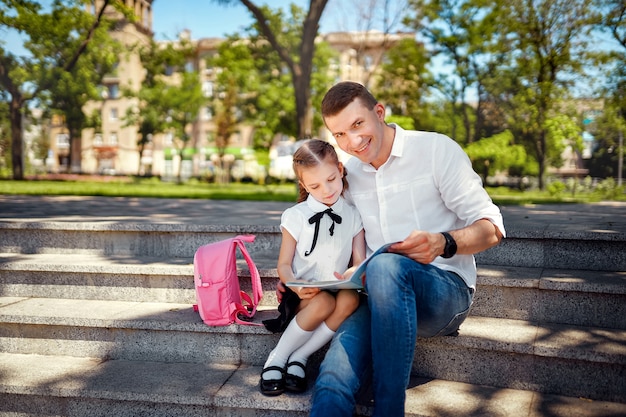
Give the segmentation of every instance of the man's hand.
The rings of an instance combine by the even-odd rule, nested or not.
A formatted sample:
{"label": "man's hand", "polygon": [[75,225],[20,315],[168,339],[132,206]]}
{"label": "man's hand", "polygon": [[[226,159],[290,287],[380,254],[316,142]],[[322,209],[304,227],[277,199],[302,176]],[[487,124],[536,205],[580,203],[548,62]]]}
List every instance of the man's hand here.
{"label": "man's hand", "polygon": [[[480,219],[466,227],[459,229],[448,231],[456,241],[457,245],[457,254],[476,254],[497,245],[501,240],[503,236],[499,229],[488,219]],[[438,256],[442,255],[445,249],[446,239],[441,233],[432,233],[423,231],[415,230],[403,241],[395,244],[390,247],[390,252],[396,252],[409,257],[418,262],[425,264],[431,263]]]}
{"label": "man's hand", "polygon": [[445,245],[445,237],[440,233],[433,233],[416,230],[409,234],[409,235],[404,241],[393,244],[390,248],[390,252],[398,253],[408,257],[422,264],[428,264],[435,260],[435,258],[443,253]]}

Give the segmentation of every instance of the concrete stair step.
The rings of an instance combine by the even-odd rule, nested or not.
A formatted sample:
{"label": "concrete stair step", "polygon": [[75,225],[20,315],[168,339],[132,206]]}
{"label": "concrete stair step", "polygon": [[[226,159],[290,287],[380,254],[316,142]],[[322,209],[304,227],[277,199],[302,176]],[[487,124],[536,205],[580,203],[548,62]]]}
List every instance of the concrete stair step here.
{"label": "concrete stair step", "polygon": [[[148,415],[152,417],[193,416],[306,416],[309,409],[311,390],[299,395],[285,394],[278,397],[264,397],[258,391],[258,380],[261,368],[257,366],[114,360],[101,361],[100,359],[0,353],[0,414],[27,416],[129,416]],[[527,417],[551,416],[556,417],[595,417],[622,416],[626,414],[626,404],[538,393],[530,391],[494,387],[435,379],[414,378],[407,391],[406,416],[413,417],[468,416]],[[371,416],[371,398],[365,392],[357,408],[357,416]],[[310,383],[315,376],[309,375]]]}
{"label": "concrete stair step", "polygon": [[[262,365],[280,336],[268,332],[262,327],[236,325],[221,327],[210,327],[203,324],[190,305],[186,304],[3,297],[0,301],[0,351],[19,354],[60,355],[122,360],[142,361]],[[416,346],[414,372],[416,376],[574,396],[582,396],[599,400],[626,402],[626,331],[615,329],[535,323],[529,321],[470,316],[461,328],[459,337],[420,339]],[[274,307],[259,311],[256,321],[277,316]]]}
{"label": "concrete stair step", "polygon": [[607,327],[626,330],[626,272],[622,272],[512,267],[485,265],[478,265],[477,290],[472,310],[472,315],[536,321],[534,322],[558,323],[587,326]]}
{"label": "concrete stair step", "polygon": [[[195,294],[193,275],[193,258],[169,258],[146,256],[54,253],[30,254],[0,253],[0,294],[7,296],[22,297],[41,297],[132,301],[148,301],[182,303],[195,303]],[[263,290],[266,294],[261,303],[267,305],[276,305],[275,288],[278,277],[275,269],[276,261],[263,258],[255,261],[262,279]],[[247,266],[243,260],[239,261],[242,288],[249,290],[251,286]]]}
{"label": "concrete stair step", "polygon": [[255,242],[245,245],[253,257],[276,256],[280,247],[280,231],[278,226],[262,225],[160,224],[140,223],[88,222],[0,222],[0,252],[31,254],[36,253],[61,253],[148,256],[170,258],[192,258],[198,247],[207,244],[242,234],[255,234]]}
{"label": "concrete stair step", "polygon": [[[74,254],[28,254],[0,253],[0,294],[13,297],[41,297],[149,302],[195,303],[192,259],[120,255]],[[626,329],[626,272],[563,270],[485,265],[478,268],[478,289],[472,311],[474,315],[612,328]],[[256,258],[264,291],[262,305],[276,306],[275,286],[278,278],[275,268],[276,259]],[[250,291],[249,273],[244,262],[240,261],[240,282],[243,289]]]}
{"label": "concrete stair step", "polygon": [[[240,234],[254,234],[257,238],[253,244],[247,245],[252,257],[275,257],[280,247],[280,233],[278,225],[219,225],[94,222],[38,222],[16,221],[12,222],[0,222],[0,252],[21,253],[71,253],[191,258],[199,246]],[[531,230],[515,229],[510,231],[502,244],[477,255],[477,262],[482,265],[492,265],[616,271],[626,271],[626,233],[617,231],[612,232],[583,230],[567,231],[548,229]]]}
{"label": "concrete stair step", "polygon": [[541,267],[553,269],[578,269],[589,270],[622,271],[626,270],[626,237],[626,233],[600,230],[593,231],[527,230],[521,230],[517,229],[507,233],[507,237],[497,246],[476,255],[476,262],[480,264],[527,267]]}

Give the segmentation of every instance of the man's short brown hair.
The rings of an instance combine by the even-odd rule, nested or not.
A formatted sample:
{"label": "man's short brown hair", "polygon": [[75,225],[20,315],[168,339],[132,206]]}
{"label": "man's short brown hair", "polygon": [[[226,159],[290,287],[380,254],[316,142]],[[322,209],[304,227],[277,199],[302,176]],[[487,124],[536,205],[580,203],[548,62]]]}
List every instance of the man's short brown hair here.
{"label": "man's short brown hair", "polygon": [[361,84],[355,82],[345,81],[346,82],[341,82],[331,87],[324,97],[322,101],[321,109],[323,118],[336,115],[356,99],[359,98],[362,104],[371,111],[378,102],[370,92]]}

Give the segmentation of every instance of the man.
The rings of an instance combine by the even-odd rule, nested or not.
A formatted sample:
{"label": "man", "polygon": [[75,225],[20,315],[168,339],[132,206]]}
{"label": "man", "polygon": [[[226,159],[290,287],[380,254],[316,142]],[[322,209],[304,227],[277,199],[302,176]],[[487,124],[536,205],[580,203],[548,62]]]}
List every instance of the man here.
{"label": "man", "polygon": [[321,366],[314,393],[311,416],[353,416],[355,396],[371,366],[373,373],[374,416],[404,416],[405,393],[410,377],[416,339],[455,333],[469,312],[476,284],[476,269],[473,255],[498,244],[505,234],[501,213],[484,190],[479,176],[472,169],[470,161],[459,145],[446,136],[428,132],[407,131],[385,122],[385,108],[361,84],[342,81],[328,91],[322,102],[322,114],[326,125],[342,150],[353,156],[346,164],[349,186],[346,198],[353,203],[361,214],[369,254],[386,243],[396,242],[389,253],[380,254],[371,260],[366,269],[367,300],[339,329]]}

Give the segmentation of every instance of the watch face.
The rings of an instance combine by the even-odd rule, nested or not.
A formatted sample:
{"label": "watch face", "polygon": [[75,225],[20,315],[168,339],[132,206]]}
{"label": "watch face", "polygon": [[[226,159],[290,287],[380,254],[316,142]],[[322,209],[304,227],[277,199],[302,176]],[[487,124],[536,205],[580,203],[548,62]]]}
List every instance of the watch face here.
{"label": "watch face", "polygon": [[446,232],[441,233],[443,234],[446,240],[445,248],[444,249],[444,254],[441,256],[444,258],[449,258],[455,255],[457,250],[457,246],[455,241],[453,237],[448,233]]}

